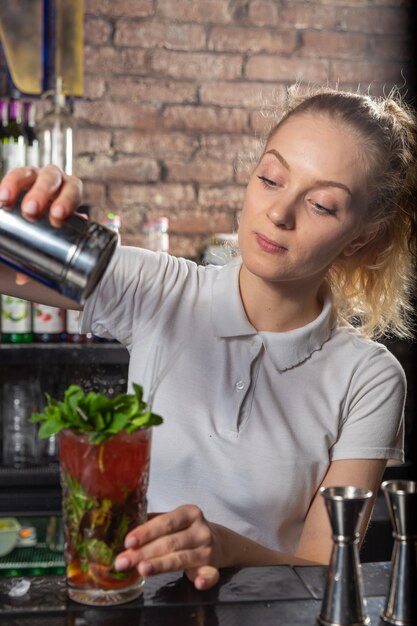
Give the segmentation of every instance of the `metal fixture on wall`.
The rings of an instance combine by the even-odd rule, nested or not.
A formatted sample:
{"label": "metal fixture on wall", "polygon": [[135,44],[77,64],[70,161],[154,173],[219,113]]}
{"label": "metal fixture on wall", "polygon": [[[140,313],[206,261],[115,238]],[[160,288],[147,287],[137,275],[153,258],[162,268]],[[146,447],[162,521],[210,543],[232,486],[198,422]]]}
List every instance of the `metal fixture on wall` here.
{"label": "metal fixture on wall", "polygon": [[54,75],[62,77],[64,94],[78,96],[83,95],[83,32],[84,0],[47,0],[13,0],[13,2],[0,3],[0,35],[11,77],[17,89],[23,93],[37,95],[43,93],[45,80],[45,49],[52,43],[45,34],[45,14],[47,8],[53,9],[55,29],[54,35],[55,63]]}

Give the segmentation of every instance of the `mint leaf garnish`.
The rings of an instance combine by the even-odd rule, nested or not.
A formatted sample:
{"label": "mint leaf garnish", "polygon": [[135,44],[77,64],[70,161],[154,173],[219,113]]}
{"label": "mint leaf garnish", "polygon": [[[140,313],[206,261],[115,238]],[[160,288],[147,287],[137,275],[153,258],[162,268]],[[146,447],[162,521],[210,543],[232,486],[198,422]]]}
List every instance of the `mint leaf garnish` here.
{"label": "mint leaf garnish", "polygon": [[66,390],[62,401],[53,398],[49,394],[45,394],[47,404],[43,412],[33,414],[29,421],[41,424],[38,433],[40,438],[48,438],[64,429],[69,429],[81,434],[86,434],[90,443],[99,444],[113,437],[121,431],[131,433],[139,429],[158,425],[163,422],[163,418],[152,412],[143,398],[143,388],[134,382],[132,394],[121,394],[111,399],[102,394],[91,392],[85,393],[79,385],[70,385]]}

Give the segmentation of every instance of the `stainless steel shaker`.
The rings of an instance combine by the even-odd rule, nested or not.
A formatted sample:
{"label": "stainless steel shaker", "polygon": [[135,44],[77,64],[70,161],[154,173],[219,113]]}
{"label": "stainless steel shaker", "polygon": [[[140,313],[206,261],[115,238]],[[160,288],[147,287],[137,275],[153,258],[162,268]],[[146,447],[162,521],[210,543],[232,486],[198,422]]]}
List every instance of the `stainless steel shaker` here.
{"label": "stainless steel shaker", "polygon": [[85,219],[75,213],[58,228],[52,226],[47,215],[37,221],[31,221],[24,217],[20,209],[21,197],[13,208],[0,208],[0,262],[4,263],[77,302],[83,303],[94,289],[110,259],[118,242],[118,236],[116,232],[102,225]]}

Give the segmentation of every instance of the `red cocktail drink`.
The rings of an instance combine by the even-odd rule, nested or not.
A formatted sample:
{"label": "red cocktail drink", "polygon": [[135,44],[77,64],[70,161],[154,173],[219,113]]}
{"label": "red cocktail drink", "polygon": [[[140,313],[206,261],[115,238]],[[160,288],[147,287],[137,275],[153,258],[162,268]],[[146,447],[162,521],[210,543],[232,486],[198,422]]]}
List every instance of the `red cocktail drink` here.
{"label": "red cocktail drink", "polygon": [[67,580],[69,596],[74,600],[85,604],[100,605],[118,604],[132,600],[141,594],[144,581],[135,568],[118,573],[113,566],[117,554],[124,550],[124,538],[129,531],[146,520],[147,510],[146,494],[148,481],[151,435],[151,428],[144,428],[129,434],[123,431],[99,444],[90,444],[86,435],[80,435],[70,430],[61,431],[59,437],[60,460]]}

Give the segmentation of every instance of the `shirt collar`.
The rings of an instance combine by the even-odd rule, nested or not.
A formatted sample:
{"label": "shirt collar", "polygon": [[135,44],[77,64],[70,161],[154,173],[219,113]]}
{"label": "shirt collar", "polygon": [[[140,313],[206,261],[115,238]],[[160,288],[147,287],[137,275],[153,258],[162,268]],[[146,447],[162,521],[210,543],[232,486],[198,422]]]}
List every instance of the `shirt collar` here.
{"label": "shirt collar", "polygon": [[332,300],[330,290],[325,290],[323,308],[318,317],[305,326],[286,332],[258,332],[247,319],[241,299],[239,288],[239,272],[241,265],[241,259],[237,258],[220,268],[214,280],[211,305],[212,321],[215,334],[219,337],[232,337],[254,335],[258,334],[262,339],[264,347],[276,369],[282,371],[293,368],[307,359],[329,339],[333,327]]}

